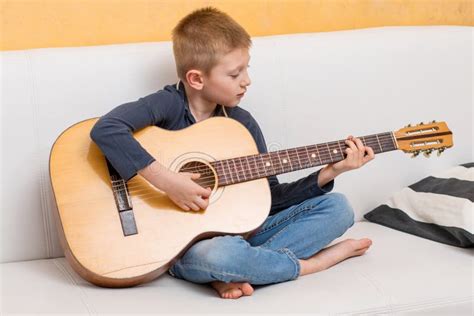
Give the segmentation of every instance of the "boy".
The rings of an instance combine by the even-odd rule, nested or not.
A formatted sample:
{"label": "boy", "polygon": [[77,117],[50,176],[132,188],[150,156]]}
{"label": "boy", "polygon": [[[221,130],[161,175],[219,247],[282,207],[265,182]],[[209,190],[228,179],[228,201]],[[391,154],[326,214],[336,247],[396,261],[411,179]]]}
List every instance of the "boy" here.
{"label": "boy", "polygon": [[[179,80],[176,85],[166,85],[164,89],[133,102],[122,104],[101,118],[91,131],[91,136],[124,180],[128,180],[138,173],[153,185],[165,192],[176,205],[185,211],[196,211],[207,208],[211,189],[203,188],[193,181],[200,174],[178,173],[169,170],[143,149],[132,136],[132,132],[147,126],[154,125],[171,130],[178,130],[213,116],[227,116],[241,122],[250,131],[256,142],[260,153],[267,152],[264,138],[257,123],[249,112],[237,106],[251,83],[247,70],[251,40],[247,32],[228,15],[214,8],[204,8],[193,12],[181,20],[173,31],[173,48]],[[256,234],[247,240],[240,236],[221,236],[197,242],[168,270],[175,277],[198,283],[210,283],[223,298],[236,298],[253,293],[252,284],[265,284],[276,283],[295,279],[299,276],[323,270],[347,258],[363,254],[371,245],[371,239],[345,240],[323,250],[327,244],[344,233],[354,222],[353,211],[343,195],[335,193],[325,194],[332,190],[335,177],[344,172],[358,168],[374,158],[372,149],[363,145],[359,139],[350,136],[347,140],[346,159],[329,165],[295,182],[280,184],[275,175],[268,178],[271,189],[272,203],[270,215]]]}

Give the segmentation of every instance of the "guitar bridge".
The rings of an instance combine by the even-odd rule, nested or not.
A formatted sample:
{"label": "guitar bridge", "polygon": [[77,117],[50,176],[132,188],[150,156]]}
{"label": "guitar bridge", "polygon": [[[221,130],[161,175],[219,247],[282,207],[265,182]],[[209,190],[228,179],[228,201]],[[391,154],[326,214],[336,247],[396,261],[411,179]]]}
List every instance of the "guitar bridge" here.
{"label": "guitar bridge", "polygon": [[120,219],[123,233],[125,237],[126,236],[133,235],[138,233],[134,216],[133,212],[133,208],[128,190],[128,187],[126,181],[120,177],[118,173],[108,160],[106,159],[112,186],[112,190],[114,198]]}

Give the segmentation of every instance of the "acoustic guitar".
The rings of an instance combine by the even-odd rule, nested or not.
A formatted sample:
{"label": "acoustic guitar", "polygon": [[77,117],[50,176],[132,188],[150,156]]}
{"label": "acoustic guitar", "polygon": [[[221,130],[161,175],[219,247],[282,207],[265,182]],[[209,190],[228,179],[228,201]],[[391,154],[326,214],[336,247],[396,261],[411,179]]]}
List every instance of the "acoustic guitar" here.
{"label": "acoustic guitar", "polygon": [[[60,240],[67,260],[78,274],[93,284],[106,287],[124,287],[136,285],[155,279],[167,270],[193,244],[199,240],[219,235],[242,235],[247,237],[258,229],[268,216],[271,205],[270,189],[266,177],[344,160],[346,144],[341,140],[259,154],[254,139],[246,128],[236,120],[223,117],[212,117],[178,131],[171,131],[152,126],[139,130],[132,135],[146,150],[162,164],[174,172],[198,172],[202,176],[195,181],[204,187],[212,187],[208,209],[201,211],[184,211],[174,204],[166,195],[138,175],[126,182],[120,176],[89,136],[91,130],[97,119],[85,120],[70,127],[61,134],[55,142],[50,152],[50,176],[57,207]],[[428,155],[435,149],[440,153],[453,145],[451,132],[445,122],[434,122],[405,127],[395,132],[387,132],[359,137],[365,145],[372,147],[376,154],[400,149],[415,156],[422,152]]]}

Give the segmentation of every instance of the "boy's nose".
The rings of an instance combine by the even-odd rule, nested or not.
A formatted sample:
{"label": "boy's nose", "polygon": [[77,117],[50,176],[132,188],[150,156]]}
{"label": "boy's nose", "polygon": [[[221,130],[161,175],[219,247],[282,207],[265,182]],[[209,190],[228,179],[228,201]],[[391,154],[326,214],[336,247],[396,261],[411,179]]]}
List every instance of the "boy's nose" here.
{"label": "boy's nose", "polygon": [[244,79],[242,83],[242,87],[243,86],[245,87],[250,85],[251,84],[251,80],[249,76],[247,75]]}

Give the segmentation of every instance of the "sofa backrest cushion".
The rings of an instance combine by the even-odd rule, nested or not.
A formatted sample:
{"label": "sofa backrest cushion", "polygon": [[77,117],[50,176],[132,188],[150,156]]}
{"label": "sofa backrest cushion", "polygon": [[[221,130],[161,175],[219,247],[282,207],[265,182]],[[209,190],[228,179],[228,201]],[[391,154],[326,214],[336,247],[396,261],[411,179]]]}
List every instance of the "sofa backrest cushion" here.
{"label": "sofa backrest cushion", "polygon": [[[345,193],[356,210],[356,219],[360,220],[365,213],[384,201],[395,191],[436,170],[472,160],[472,27],[392,27],[322,33],[286,35],[254,38],[249,71],[253,82],[240,106],[250,111],[261,125],[270,151],[342,139],[351,134],[357,136],[395,130],[409,123],[432,120],[446,120],[455,134],[455,147],[445,152],[441,159],[434,158],[427,160],[422,157],[412,160],[400,152],[383,154],[364,168],[340,176],[336,182],[336,190]],[[2,138],[1,262],[62,256],[53,215],[55,205],[49,180],[48,161],[51,146],[60,133],[72,124],[88,118],[101,116],[116,106],[156,91],[166,85],[177,81],[170,42],[85,47],[40,49],[2,52],[2,113],[1,126]],[[281,182],[295,180],[316,169],[295,172],[279,176]]]}

